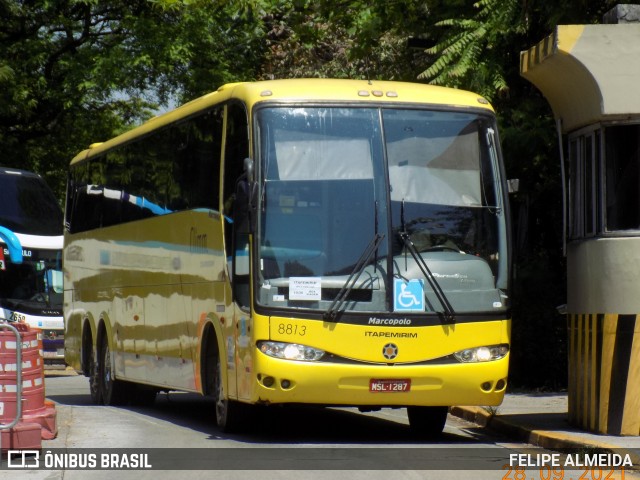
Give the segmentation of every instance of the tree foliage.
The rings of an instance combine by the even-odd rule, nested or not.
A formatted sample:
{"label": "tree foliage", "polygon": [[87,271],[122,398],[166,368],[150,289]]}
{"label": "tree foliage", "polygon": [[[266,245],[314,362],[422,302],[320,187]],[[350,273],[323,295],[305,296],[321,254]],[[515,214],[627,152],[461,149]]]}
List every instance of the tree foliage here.
{"label": "tree foliage", "polygon": [[517,0],[480,0],[472,6],[478,11],[473,16],[442,19],[435,23],[435,27],[443,28],[452,33],[444,35],[436,45],[426,49],[426,53],[432,56],[434,60],[429,67],[420,74],[417,78],[425,79],[434,84],[468,88],[490,99],[496,94],[505,94],[508,90],[508,82],[505,72],[506,65],[501,57],[507,52],[505,40],[524,31],[521,3]]}
{"label": "tree foliage", "polygon": [[492,100],[508,97],[514,84],[519,81],[519,53],[548,36],[557,23],[599,23],[604,13],[617,3],[613,0],[590,1],[586,0],[574,0],[566,2],[561,6],[548,2],[525,0],[475,0],[470,4],[461,4],[458,9],[439,15],[439,19],[425,35],[435,43],[424,51],[430,56],[428,67],[417,76],[433,84],[463,88],[477,92]]}
{"label": "tree foliage", "polygon": [[404,12],[406,21],[408,11],[414,21],[427,15],[428,10],[426,2],[392,2],[285,0],[274,0],[263,3],[267,50],[263,63],[261,78],[306,77],[362,78],[380,78],[401,80],[416,79],[416,59],[425,55],[420,52],[408,50],[406,41],[411,29],[408,21],[401,22],[401,5],[407,7]]}
{"label": "tree foliage", "polygon": [[93,142],[106,139],[126,127],[148,117],[160,105],[181,101],[214,89],[225,82],[253,77],[260,55],[260,23],[239,4],[206,1],[88,0],[72,0],[21,2],[0,0],[0,14],[3,19],[0,29],[0,146],[3,164],[37,171],[45,176],[59,193],[62,189],[71,152],[76,152]]}

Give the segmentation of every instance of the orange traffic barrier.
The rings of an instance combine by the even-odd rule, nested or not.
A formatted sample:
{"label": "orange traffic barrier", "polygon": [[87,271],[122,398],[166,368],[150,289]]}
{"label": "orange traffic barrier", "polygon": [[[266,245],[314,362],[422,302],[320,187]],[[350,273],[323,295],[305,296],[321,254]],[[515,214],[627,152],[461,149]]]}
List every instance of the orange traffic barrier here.
{"label": "orange traffic barrier", "polygon": [[[57,433],[55,404],[45,400],[44,367],[41,331],[26,324],[14,323],[13,326],[20,332],[22,393],[20,401],[22,402],[21,415],[17,424],[11,428],[3,430],[1,441],[2,449],[25,449],[40,448],[42,439],[54,439]],[[18,377],[17,352],[18,344],[14,333],[5,329],[0,329],[0,423],[6,425],[16,417],[18,411],[17,404],[17,381]]]}

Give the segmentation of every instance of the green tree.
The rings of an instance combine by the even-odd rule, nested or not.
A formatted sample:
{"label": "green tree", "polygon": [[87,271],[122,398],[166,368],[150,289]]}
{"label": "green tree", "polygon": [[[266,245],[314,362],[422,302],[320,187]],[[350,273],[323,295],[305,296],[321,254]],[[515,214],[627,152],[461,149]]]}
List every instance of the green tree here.
{"label": "green tree", "polygon": [[536,43],[549,34],[556,25],[564,23],[600,23],[604,13],[618,2],[611,0],[590,1],[586,0],[572,0],[559,5],[549,2],[514,0],[475,0],[470,2],[459,3],[459,9],[440,12],[437,20],[426,35],[434,44],[424,51],[430,56],[429,66],[417,76],[433,84],[464,88],[481,94],[491,100],[508,97],[513,84],[519,82],[519,53]]}
{"label": "green tree", "polygon": [[244,3],[219,1],[129,0],[73,0],[22,2],[0,0],[0,102],[0,147],[3,165],[32,170],[42,174],[62,197],[67,165],[73,155],[93,142],[103,140],[151,115],[158,107],[186,100],[215,89],[225,82],[252,78],[261,53],[259,22],[252,14],[252,9]]}
{"label": "green tree", "polygon": [[[504,69],[509,67],[502,58],[509,50],[504,48],[504,41],[523,32],[524,26],[520,19],[521,9],[519,0],[481,0],[473,6],[478,9],[474,16],[450,18],[438,21],[434,26],[448,28],[451,33],[443,36],[437,44],[427,49],[426,53],[433,56],[434,60],[429,67],[418,76],[434,84],[459,87],[463,86],[488,98],[492,98],[497,94],[505,93],[509,88]],[[509,29],[509,34],[505,35],[505,29]]]}

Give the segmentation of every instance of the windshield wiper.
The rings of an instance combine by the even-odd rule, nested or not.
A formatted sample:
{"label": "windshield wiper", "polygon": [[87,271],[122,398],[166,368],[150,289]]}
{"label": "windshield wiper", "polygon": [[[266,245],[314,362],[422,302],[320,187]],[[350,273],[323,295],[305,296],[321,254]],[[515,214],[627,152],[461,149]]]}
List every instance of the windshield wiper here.
{"label": "windshield wiper", "polygon": [[326,321],[335,321],[340,310],[346,299],[374,253],[377,252],[379,245],[384,237],[383,235],[376,233],[356,263],[350,275],[323,316]]}
{"label": "windshield wiper", "polygon": [[429,268],[425,260],[415,247],[406,228],[404,216],[404,198],[401,204],[401,217],[402,231],[399,231],[398,234],[404,245],[409,252],[420,269],[443,308],[443,314],[447,322],[455,322],[455,313],[449,301],[437,280]]}
{"label": "windshield wiper", "polygon": [[399,235],[405,246],[413,258],[431,287],[438,300],[442,306],[445,319],[449,322],[455,322],[455,313],[444,292],[422,256],[419,253],[410,238],[410,235],[405,231],[400,231]]}

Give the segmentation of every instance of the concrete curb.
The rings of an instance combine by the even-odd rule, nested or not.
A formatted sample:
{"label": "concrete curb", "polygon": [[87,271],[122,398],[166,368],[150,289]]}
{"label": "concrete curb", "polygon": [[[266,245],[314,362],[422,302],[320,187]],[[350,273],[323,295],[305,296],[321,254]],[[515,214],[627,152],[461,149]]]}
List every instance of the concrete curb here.
{"label": "concrete curb", "polygon": [[76,371],[70,367],[65,367],[45,365],[44,372],[46,377],[69,376],[74,376],[78,375]]}
{"label": "concrete curb", "polygon": [[576,449],[588,449],[604,453],[626,451],[632,455],[635,465],[640,464],[640,458],[635,453],[605,442],[597,442],[575,435],[559,432],[537,429],[533,425],[520,424],[511,421],[499,415],[493,414],[481,407],[465,407],[455,406],[450,408],[450,413],[455,416],[501,434],[515,440],[551,450]]}

